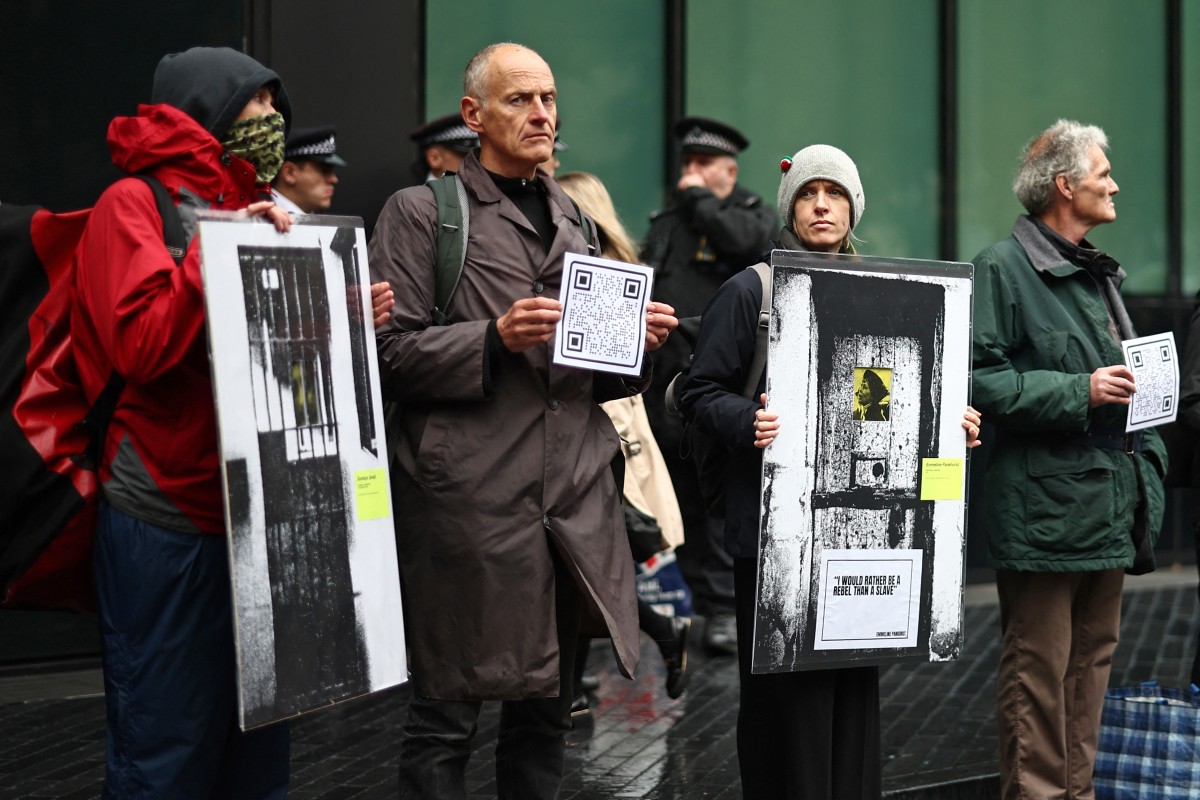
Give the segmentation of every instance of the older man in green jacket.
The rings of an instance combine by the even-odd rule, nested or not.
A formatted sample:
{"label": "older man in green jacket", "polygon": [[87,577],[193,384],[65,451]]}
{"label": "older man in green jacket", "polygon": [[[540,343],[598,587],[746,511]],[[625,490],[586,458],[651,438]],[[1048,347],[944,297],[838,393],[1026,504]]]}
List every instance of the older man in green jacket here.
{"label": "older man in green jacket", "polygon": [[[1135,336],[1117,289],[1126,275],[1114,259],[1093,247],[1084,236],[1096,225],[1114,221],[1116,186],[1107,157],[1107,138],[1099,128],[1061,120],[1029,143],[1013,189],[1029,213],[1018,218],[1011,235],[975,257],[974,404],[999,428],[996,446],[989,460],[986,482],[990,559],[997,572],[1004,640],[997,686],[1002,788],[1004,798],[1093,798],[1092,776],[1103,697],[1117,640],[1124,572],[1135,568],[1136,538],[1155,542],[1161,525],[1166,454],[1157,432],[1125,433],[1127,408],[1135,388],[1132,373],[1124,364],[1120,340]],[[1139,572],[1153,568],[1138,561]]]}

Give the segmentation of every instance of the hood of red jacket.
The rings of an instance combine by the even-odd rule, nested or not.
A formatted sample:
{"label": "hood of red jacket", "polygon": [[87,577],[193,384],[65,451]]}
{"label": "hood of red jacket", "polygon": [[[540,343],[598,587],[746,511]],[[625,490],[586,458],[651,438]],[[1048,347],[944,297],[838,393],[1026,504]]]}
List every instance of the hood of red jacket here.
{"label": "hood of red jacket", "polygon": [[188,114],[166,104],[139,105],[137,116],[116,117],[109,125],[107,141],[114,164],[128,174],[153,174],[170,187],[182,184],[207,199],[216,201],[219,196],[234,194],[254,200],[257,194],[255,169],[247,161],[228,154],[217,140]]}

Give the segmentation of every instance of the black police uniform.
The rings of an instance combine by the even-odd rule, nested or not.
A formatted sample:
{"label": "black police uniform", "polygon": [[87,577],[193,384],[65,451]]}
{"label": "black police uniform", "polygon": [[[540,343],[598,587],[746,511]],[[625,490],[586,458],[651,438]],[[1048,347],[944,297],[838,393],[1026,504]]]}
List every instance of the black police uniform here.
{"label": "black police uniform", "polygon": [[[778,223],[774,209],[751,191],[736,185],[728,197],[721,199],[705,188],[695,187],[675,191],[673,205],[655,213],[639,259],[655,268],[654,299],[672,305],[678,319],[701,315],[707,303],[728,278],[759,261]],[[687,364],[692,348],[683,336],[672,336],[655,355],[654,380],[644,397],[651,426],[663,452],[680,504],[692,557],[683,559],[697,591],[697,601],[709,615],[733,614],[732,562],[722,546],[721,521],[710,518],[700,494],[695,465],[681,456],[682,421],[665,412],[663,396],[670,379]],[[689,136],[700,126],[704,134],[713,129],[725,134],[733,130],[707,120],[684,120],[676,129],[686,152],[719,152],[706,146],[689,147]],[[736,147],[725,154],[733,155],[746,146],[745,139],[736,133]],[[698,559],[704,564],[698,575],[687,562]]]}

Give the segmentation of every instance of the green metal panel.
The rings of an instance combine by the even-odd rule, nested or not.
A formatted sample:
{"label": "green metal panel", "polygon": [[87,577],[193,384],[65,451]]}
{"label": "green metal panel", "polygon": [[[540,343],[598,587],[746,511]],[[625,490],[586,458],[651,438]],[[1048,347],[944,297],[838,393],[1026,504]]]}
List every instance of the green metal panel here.
{"label": "green metal panel", "polygon": [[905,257],[937,258],[938,212],[938,4],[933,0],[857,0],[840,3],[793,2],[786,4],[764,0],[745,0],[735,6],[716,0],[694,0],[688,3],[686,113],[723,119],[744,131],[752,143],[740,160],[740,181],[774,205],[779,183],[779,160],[813,142],[840,146],[857,162],[866,195],[866,213],[857,231],[865,253]]}
{"label": "green metal panel", "polygon": [[582,170],[594,173],[605,182],[631,234],[637,237],[645,233],[649,213],[659,206],[659,178],[662,174],[664,17],[662,4],[635,0],[610,0],[590,5],[548,3],[543,0],[461,0],[453,4],[429,3],[427,7],[426,115],[428,119],[456,111],[462,94],[461,75],[472,54],[491,43],[506,40],[522,43],[538,51],[551,66],[559,92],[559,116],[563,123],[562,138],[571,148],[561,155],[562,171]]}
{"label": "green metal panel", "polygon": [[1118,220],[1093,230],[1088,239],[1113,254],[1130,272],[1125,291],[1148,295],[1166,290],[1166,92],[1165,3],[1130,3],[1125,0],[1012,0],[1004,3],[968,2],[959,3],[959,257],[968,258],[1008,233],[1017,214],[1023,211],[1010,188],[1023,144],[1061,117],[1098,125],[1108,133],[1113,174],[1121,190],[1116,200]]}

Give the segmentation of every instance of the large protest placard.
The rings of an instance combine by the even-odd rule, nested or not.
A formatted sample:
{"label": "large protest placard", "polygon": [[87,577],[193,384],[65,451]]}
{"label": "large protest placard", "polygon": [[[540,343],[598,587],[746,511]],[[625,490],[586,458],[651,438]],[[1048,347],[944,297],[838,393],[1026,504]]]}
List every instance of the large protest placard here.
{"label": "large protest placard", "polygon": [[199,227],[233,587],[242,728],[255,727],[400,683],[407,678],[400,593],[362,219],[338,217],[303,217],[284,235],[270,225],[208,211],[200,216]]}
{"label": "large protest placard", "polygon": [[967,446],[961,424],[969,393],[971,321],[971,266],[961,264],[775,251],[772,255],[773,291],[767,374],[768,407],[780,414],[780,433],[764,453],[756,620],[753,641],[753,672],[763,673],[908,660],[948,660],[961,652]]}

